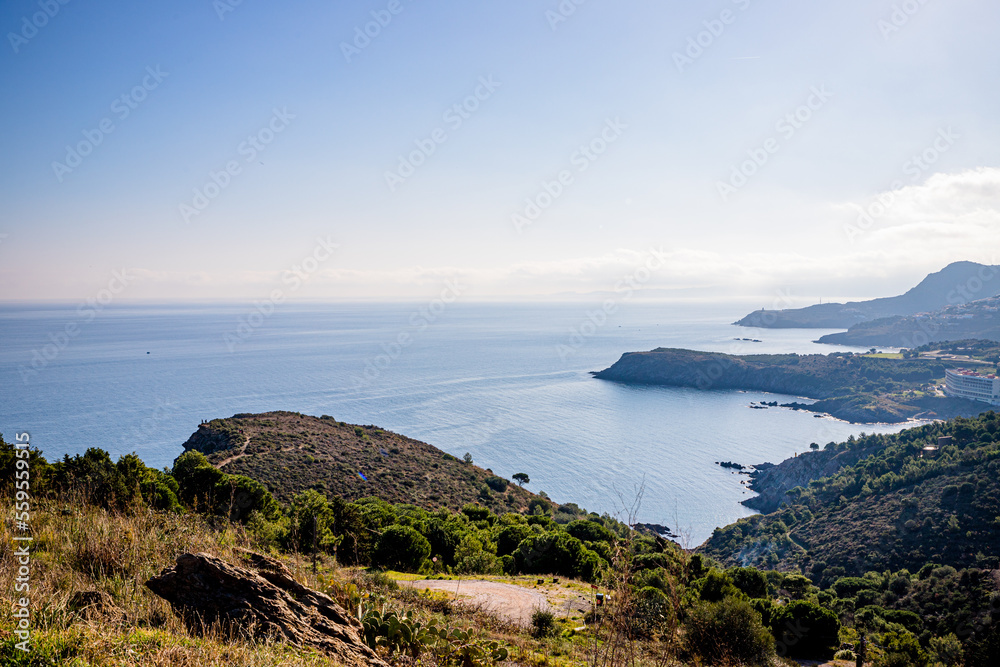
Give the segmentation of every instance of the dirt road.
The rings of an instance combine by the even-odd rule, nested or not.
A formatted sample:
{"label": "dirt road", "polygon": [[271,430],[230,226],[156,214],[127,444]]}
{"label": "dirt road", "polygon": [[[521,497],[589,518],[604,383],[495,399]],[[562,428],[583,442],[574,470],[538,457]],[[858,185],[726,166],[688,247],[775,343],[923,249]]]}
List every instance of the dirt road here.
{"label": "dirt road", "polygon": [[569,591],[558,587],[554,590],[537,589],[505,583],[482,580],[463,580],[420,580],[409,582],[398,582],[402,586],[411,586],[416,588],[443,591],[454,595],[475,605],[482,605],[485,610],[523,625],[529,625],[532,613],[538,609],[550,611],[558,616],[571,615],[585,611],[589,606],[586,601]]}

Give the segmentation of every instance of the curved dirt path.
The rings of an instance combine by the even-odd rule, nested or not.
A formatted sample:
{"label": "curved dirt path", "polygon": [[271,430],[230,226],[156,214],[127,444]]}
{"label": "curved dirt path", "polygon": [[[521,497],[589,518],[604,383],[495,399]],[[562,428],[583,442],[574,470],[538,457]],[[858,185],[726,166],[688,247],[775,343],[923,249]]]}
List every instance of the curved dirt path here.
{"label": "curved dirt path", "polygon": [[551,599],[545,593],[518,585],[482,580],[420,580],[408,582],[398,582],[402,586],[411,586],[415,588],[443,591],[469,602],[473,605],[481,605],[484,610],[523,625],[529,625],[533,611],[541,609],[560,614],[570,611],[581,611],[587,608],[584,602],[573,600],[568,604],[566,599]]}
{"label": "curved dirt path", "polygon": [[250,437],[246,436],[245,442],[243,444],[240,450],[236,453],[220,462],[216,467],[220,469],[226,465],[244,456],[247,448],[250,443]]}

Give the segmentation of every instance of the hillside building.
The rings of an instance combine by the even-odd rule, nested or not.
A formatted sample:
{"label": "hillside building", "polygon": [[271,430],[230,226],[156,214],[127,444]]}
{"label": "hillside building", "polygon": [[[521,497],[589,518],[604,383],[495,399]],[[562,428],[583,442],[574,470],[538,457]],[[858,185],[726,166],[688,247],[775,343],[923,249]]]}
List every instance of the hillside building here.
{"label": "hillside building", "polygon": [[1000,377],[993,374],[988,375],[965,369],[948,369],[946,372],[945,393],[949,396],[964,398],[984,402],[996,406],[1000,406]]}

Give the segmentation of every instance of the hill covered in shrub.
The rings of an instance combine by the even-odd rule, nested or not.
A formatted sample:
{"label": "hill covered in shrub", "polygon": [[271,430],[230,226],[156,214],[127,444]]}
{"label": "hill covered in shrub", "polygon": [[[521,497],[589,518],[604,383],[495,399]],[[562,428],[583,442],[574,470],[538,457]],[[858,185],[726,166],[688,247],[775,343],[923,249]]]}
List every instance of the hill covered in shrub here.
{"label": "hill covered in shrub", "polygon": [[[800,459],[829,457],[830,450],[843,453],[858,449],[868,455],[832,474],[787,491],[783,506],[768,514],[749,517],[715,532],[700,550],[723,563],[801,571],[821,581],[845,575],[858,576],[868,570],[918,570],[928,562],[960,568],[996,568],[1000,562],[1000,414],[991,411],[978,417],[931,424],[893,434],[871,435],[827,445],[827,451],[802,454]],[[940,436],[952,436],[952,443],[935,453],[924,453],[924,446],[936,445]]]}
{"label": "hill covered in shrub", "polygon": [[409,503],[427,508],[460,508],[469,503],[478,503],[497,511],[525,511],[533,500],[543,502],[540,497],[501,477],[423,442],[376,427],[347,424],[328,416],[315,417],[289,412],[271,412],[260,414],[239,414],[227,419],[216,419],[203,423],[184,445],[185,450],[203,453],[210,463],[228,473],[247,476],[263,484],[281,501],[287,503],[296,495],[308,489],[350,500],[376,496],[390,503]]}

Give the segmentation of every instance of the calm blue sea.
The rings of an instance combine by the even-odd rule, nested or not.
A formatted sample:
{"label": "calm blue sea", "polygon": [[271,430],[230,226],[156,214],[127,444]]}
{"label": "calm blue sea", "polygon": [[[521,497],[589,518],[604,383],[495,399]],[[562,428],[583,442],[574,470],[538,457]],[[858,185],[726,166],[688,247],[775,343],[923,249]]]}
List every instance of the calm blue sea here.
{"label": "calm blue sea", "polygon": [[[829,352],[835,348],[811,343],[826,330],[749,330],[729,325],[745,313],[747,307],[628,303],[604,320],[586,303],[532,304],[368,304],[280,305],[265,317],[246,305],[115,306],[98,313],[75,306],[0,306],[0,431],[8,441],[24,430],[51,460],[97,445],[116,456],[135,451],[151,466],[169,466],[202,419],[281,409],[380,426],[425,441],[458,456],[470,451],[476,463],[506,477],[520,471],[531,475],[529,488],[598,512],[618,513],[645,486],[637,520],[664,524],[689,534],[693,546],[708,537],[713,529],[750,514],[738,501],[747,498],[740,476],[714,465],[714,461],[778,462],[816,442],[840,441],[855,433],[897,431],[899,426],[853,425],[781,409],[751,410],[749,402],[789,398],[755,393],[624,386],[594,379],[588,373],[611,365],[624,352],[667,346],[738,353]],[[734,337],[762,339],[760,343],[733,341]]]}

